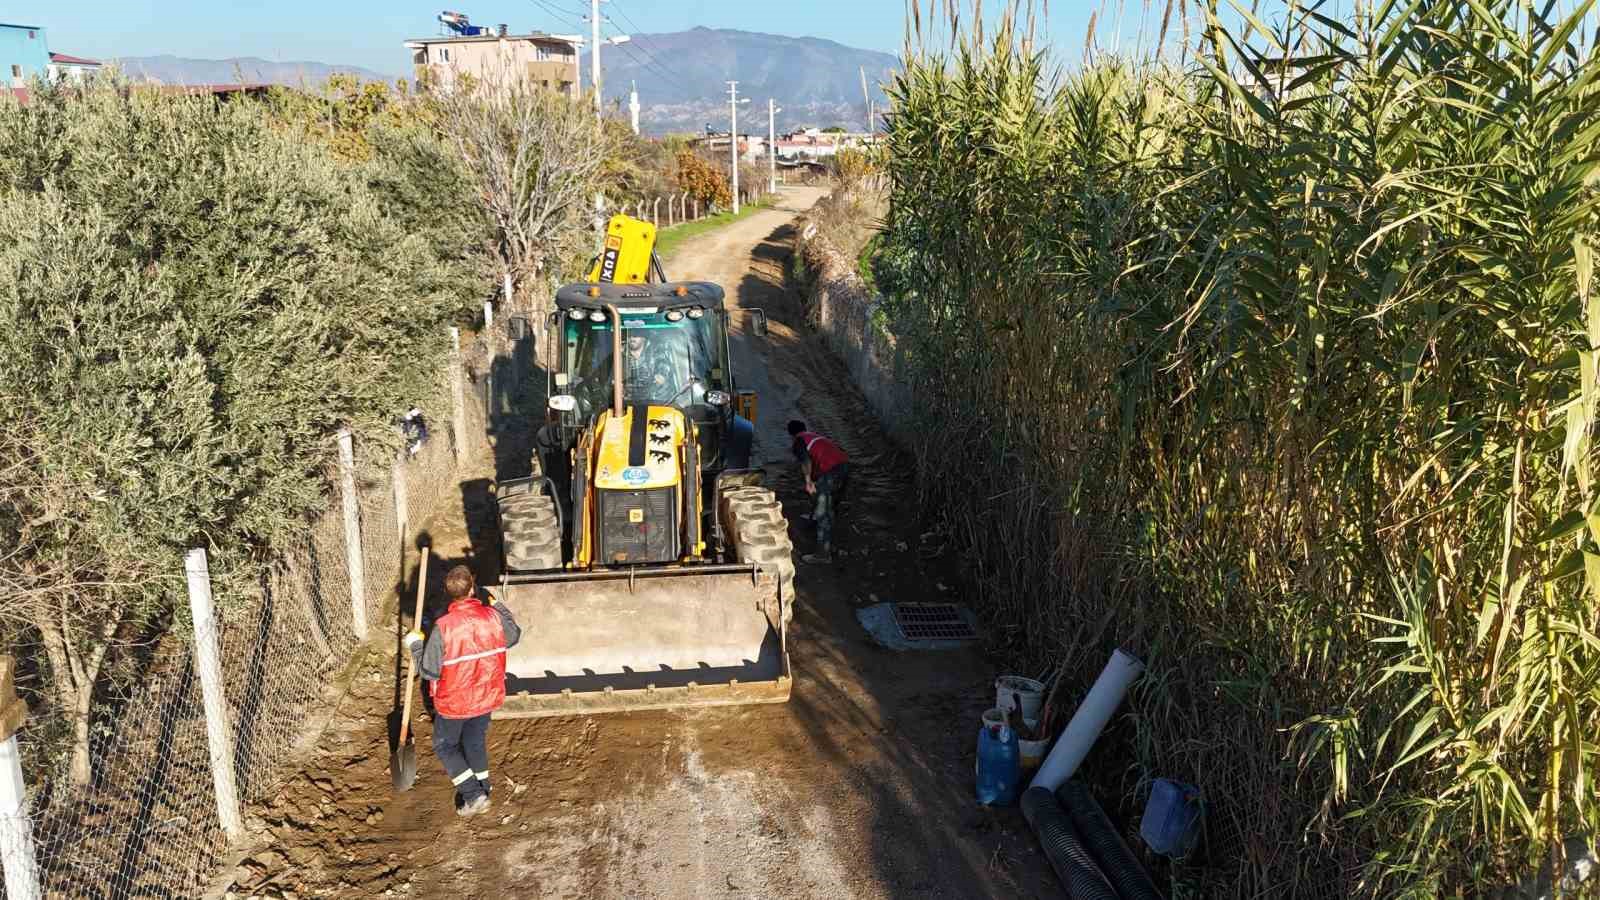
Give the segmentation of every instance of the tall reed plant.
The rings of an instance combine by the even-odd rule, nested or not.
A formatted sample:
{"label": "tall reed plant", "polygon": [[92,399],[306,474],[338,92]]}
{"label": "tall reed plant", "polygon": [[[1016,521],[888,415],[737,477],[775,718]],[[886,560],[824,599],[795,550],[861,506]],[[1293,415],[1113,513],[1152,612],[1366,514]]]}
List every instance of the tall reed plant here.
{"label": "tall reed plant", "polygon": [[1206,893],[1242,896],[1472,896],[1562,862],[1571,835],[1594,841],[1600,818],[1594,775],[1600,718],[1600,498],[1594,475],[1600,309],[1593,273],[1600,70],[1581,27],[1592,1],[1565,15],[1518,0],[1379,0],[1339,17],[1330,3],[1293,3],[1271,15],[1209,3],[1178,10],[1194,37],[1179,63],[1097,57],[1068,71],[1034,47],[1023,13],[934,35],[920,9],[893,94],[887,165],[894,185],[877,275],[917,386],[925,489],[977,562],[983,607],[1010,651],[1033,661],[1067,658],[1070,678],[1086,684],[1115,643],[1143,654],[1150,671],[1090,772],[1132,808],[1149,777],[1170,776],[1202,784],[1211,798]]}

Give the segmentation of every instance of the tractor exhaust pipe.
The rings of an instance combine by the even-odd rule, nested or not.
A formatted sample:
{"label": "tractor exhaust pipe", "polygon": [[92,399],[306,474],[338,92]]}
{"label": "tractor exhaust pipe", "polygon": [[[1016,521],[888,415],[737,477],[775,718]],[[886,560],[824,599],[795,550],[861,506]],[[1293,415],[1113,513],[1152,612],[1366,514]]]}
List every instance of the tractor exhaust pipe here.
{"label": "tractor exhaust pipe", "polygon": [[612,414],[614,418],[622,418],[624,411],[624,384],[622,350],[622,321],[618,310],[614,305],[608,304],[604,307],[613,319],[613,405]]}

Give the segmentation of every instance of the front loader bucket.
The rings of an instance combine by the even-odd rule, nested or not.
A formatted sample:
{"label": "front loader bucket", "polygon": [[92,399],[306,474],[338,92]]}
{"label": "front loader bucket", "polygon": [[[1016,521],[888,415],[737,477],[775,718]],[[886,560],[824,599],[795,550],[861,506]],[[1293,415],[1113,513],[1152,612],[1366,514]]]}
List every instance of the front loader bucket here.
{"label": "front loader bucket", "polygon": [[534,717],[690,707],[787,702],[792,682],[774,581],[743,566],[700,566],[511,577],[502,587],[501,598],[522,628],[522,639],[507,656],[507,701],[496,717]]}

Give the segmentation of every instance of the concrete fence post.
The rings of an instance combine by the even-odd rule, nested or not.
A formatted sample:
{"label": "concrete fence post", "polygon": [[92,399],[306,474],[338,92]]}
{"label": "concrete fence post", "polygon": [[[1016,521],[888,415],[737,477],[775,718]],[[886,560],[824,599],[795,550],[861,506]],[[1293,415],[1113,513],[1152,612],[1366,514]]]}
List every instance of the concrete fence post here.
{"label": "concrete fence post", "polygon": [[226,836],[231,843],[244,835],[235,775],[235,765],[232,740],[220,662],[221,652],[212,599],[206,550],[196,547],[185,554],[185,565],[189,597],[194,629],[194,649],[197,669],[201,683],[212,777],[219,820]]}
{"label": "concrete fence post", "polygon": [[660,221],[659,214],[661,198],[657,197],[653,202],[652,207],[652,222],[659,226]]}
{"label": "concrete fence post", "polygon": [[450,347],[449,364],[451,368],[450,377],[452,388],[453,413],[452,426],[455,452],[458,459],[468,452],[466,444],[467,435],[465,395],[462,377],[462,354],[459,327],[450,327]]}
{"label": "concrete fence post", "polygon": [[405,478],[405,461],[407,457],[407,451],[402,449],[396,456],[391,469],[391,476],[397,531],[399,538],[399,565],[403,576],[409,544],[409,494]]}
{"label": "concrete fence post", "polygon": [[674,208],[676,201],[676,196],[669,196],[668,201],[668,226],[671,227],[674,223]]}
{"label": "concrete fence post", "polygon": [[27,706],[15,696],[14,685],[15,662],[13,656],[0,656],[0,861],[8,900],[39,900],[42,894],[31,820],[26,803],[26,787],[16,733],[26,718]]}
{"label": "concrete fence post", "polygon": [[359,505],[356,482],[352,435],[348,428],[341,428],[338,434],[339,463],[344,527],[350,588],[353,630],[359,640],[365,640],[368,633],[368,621],[365,588],[364,558],[362,551]]}

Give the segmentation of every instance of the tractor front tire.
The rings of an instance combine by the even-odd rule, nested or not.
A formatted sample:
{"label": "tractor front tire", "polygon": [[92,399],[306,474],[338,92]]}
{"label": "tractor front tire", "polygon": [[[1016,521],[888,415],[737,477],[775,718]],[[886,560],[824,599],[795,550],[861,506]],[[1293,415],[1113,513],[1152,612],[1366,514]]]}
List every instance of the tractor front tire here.
{"label": "tractor front tire", "polygon": [[498,498],[499,514],[505,573],[529,573],[559,569],[563,566],[562,533],[554,498],[543,493],[534,485],[532,490]]}
{"label": "tractor front tire", "polygon": [[772,620],[776,621],[777,606],[781,605],[784,626],[792,620],[795,601],[795,568],[792,543],[788,534],[788,525],[779,502],[771,490],[763,487],[743,486],[725,490],[720,497],[720,509],[725,535],[738,562],[755,563],[762,572],[770,576],[782,598],[782,604],[775,595],[767,611]]}

